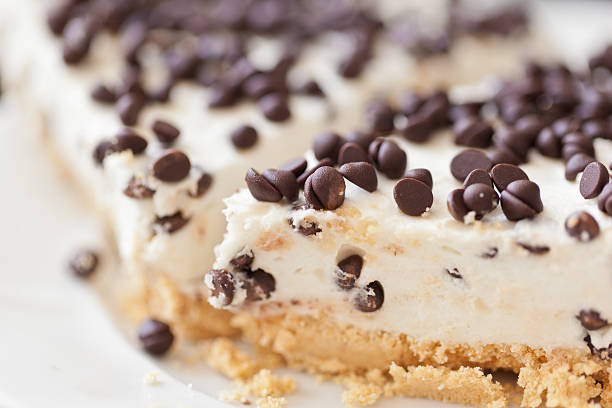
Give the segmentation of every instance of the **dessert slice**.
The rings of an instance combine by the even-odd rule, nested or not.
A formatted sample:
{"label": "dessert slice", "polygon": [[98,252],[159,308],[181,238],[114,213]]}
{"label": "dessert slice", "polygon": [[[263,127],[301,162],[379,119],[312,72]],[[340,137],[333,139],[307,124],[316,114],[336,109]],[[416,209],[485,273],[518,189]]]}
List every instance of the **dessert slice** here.
{"label": "dessert slice", "polygon": [[[475,99],[476,88],[456,87],[451,90],[451,103],[444,103],[441,94],[424,99],[413,93],[414,111],[395,117],[401,134],[384,137],[351,132],[319,134],[304,162],[297,159],[281,168],[246,172],[246,188],[226,199],[227,233],[218,248],[216,266],[205,277],[212,305],[238,313],[234,320],[252,342],[282,354],[291,365],[329,374],[362,373],[372,369],[421,366],[470,367],[511,370],[519,375],[518,384],[524,389],[523,406],[589,406],[590,398],[600,397],[602,406],[610,406],[610,361],[612,305],[610,293],[612,262],[612,185],[609,174],[612,157],[612,96],[598,79],[573,74],[563,65],[546,68],[530,64],[522,77],[504,85],[489,98]],[[596,70],[612,70],[608,59],[593,59]],[[447,392],[426,395],[448,400]]]}
{"label": "dessert slice", "polygon": [[[454,13],[451,33],[443,22],[424,16],[420,25],[437,28],[423,38],[418,25],[409,23],[415,14],[390,2],[384,12],[393,17],[394,36],[401,32],[401,41],[393,39],[381,13],[344,2],[197,1],[57,1],[49,11],[34,0],[24,0],[3,8],[1,41],[7,57],[2,59],[3,80],[7,89],[17,95],[33,126],[40,126],[40,132],[89,197],[108,219],[127,271],[143,281],[143,301],[150,312],[183,327],[192,337],[231,332],[226,313],[213,314],[201,293],[200,277],[213,263],[213,246],[219,242],[225,228],[221,199],[234,192],[248,166],[278,165],[282,156],[303,153],[316,133],[328,127],[346,127],[378,91],[390,91],[402,84],[418,83],[423,89],[443,83],[471,80],[490,70],[515,70],[518,62],[537,40],[525,31],[524,15],[511,13],[468,21]],[[371,129],[388,130],[393,127],[388,106],[379,104],[370,108]],[[436,2],[434,15],[449,15],[444,2]],[[405,49],[405,45],[432,56],[421,60]]]}

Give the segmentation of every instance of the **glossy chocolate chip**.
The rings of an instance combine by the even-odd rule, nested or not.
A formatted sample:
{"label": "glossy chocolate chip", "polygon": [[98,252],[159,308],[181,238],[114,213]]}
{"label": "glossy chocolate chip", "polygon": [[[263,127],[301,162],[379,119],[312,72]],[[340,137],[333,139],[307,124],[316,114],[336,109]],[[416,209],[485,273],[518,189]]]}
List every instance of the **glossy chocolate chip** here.
{"label": "glossy chocolate chip", "polygon": [[607,320],[601,317],[600,313],[592,309],[586,310],[581,310],[576,317],[580,322],[583,327],[588,330],[597,330],[603,328],[609,324]]}
{"label": "glossy chocolate chip", "polygon": [[181,151],[175,149],[171,149],[166,152],[154,162],[152,168],[153,176],[162,181],[167,182],[177,182],[186,178],[189,174],[191,167],[190,159]]}
{"label": "glossy chocolate chip", "polygon": [[155,134],[160,142],[166,145],[169,145],[175,142],[175,140],[180,136],[180,130],[175,126],[167,121],[161,120],[157,120],[152,124],[152,129]]}
{"label": "glossy chocolate chip", "polygon": [[599,226],[594,217],[587,212],[583,211],[577,211],[568,216],[565,221],[565,228],[568,235],[577,239],[577,240],[585,242],[594,239],[599,233]]}
{"label": "glossy chocolate chip", "polygon": [[499,200],[497,193],[493,189],[493,188],[485,184],[477,183],[466,187],[463,193],[463,201],[468,209],[475,212],[477,217],[478,218],[490,212],[497,207]]}
{"label": "glossy chocolate chip", "polygon": [[335,162],[331,159],[329,158],[325,158],[320,161],[314,166],[308,169],[301,174],[297,179],[298,184],[302,186],[304,185],[307,179],[311,175],[318,169],[321,167],[326,166],[333,166]]}
{"label": "glossy chocolate chip", "polygon": [[594,156],[595,152],[594,153],[593,141],[585,136],[579,132],[573,132],[565,135],[562,139],[562,149],[561,153],[564,160],[567,161],[574,155],[580,153],[586,154],[590,156]]}
{"label": "glossy chocolate chip", "polygon": [[295,175],[290,171],[285,170],[267,169],[261,175],[279,192],[290,202],[294,201],[298,198],[299,190]]}
{"label": "glossy chocolate chip", "polygon": [[210,293],[211,297],[218,299],[222,305],[226,306],[232,303],[234,297],[236,285],[234,277],[231,273],[223,269],[216,269],[208,272],[205,278],[206,283],[211,292]]}
{"label": "glossy chocolate chip", "polygon": [[561,142],[560,138],[555,135],[551,127],[546,127],[540,131],[536,139],[536,147],[541,154],[548,157],[555,158],[561,157]]}
{"label": "glossy chocolate chip", "polygon": [[342,164],[354,162],[364,162],[368,160],[367,152],[359,145],[354,143],[349,142],[342,145],[338,153],[338,164],[342,165]]}
{"label": "glossy chocolate chip", "polygon": [[467,149],[457,154],[451,161],[450,166],[451,174],[460,181],[464,181],[470,172],[476,169],[482,169],[488,172],[492,166],[492,162],[485,154],[480,151],[472,149]]}
{"label": "glossy chocolate chip", "polygon": [[74,254],[69,262],[69,267],[74,275],[80,278],[89,278],[96,270],[98,266],[99,262],[99,258],[98,254],[94,251],[85,249],[79,251]]}
{"label": "glossy chocolate chip", "polygon": [[370,144],[375,138],[373,134],[369,132],[357,131],[352,131],[347,134],[346,138],[348,142],[358,144],[367,152]]}
{"label": "glossy chocolate chip", "polygon": [[338,263],[336,271],[336,283],[341,289],[348,290],[353,288],[356,281],[360,276],[363,265],[363,258],[358,255],[351,255]]}
{"label": "glossy chocolate chip", "polygon": [[345,195],[345,184],[343,176],[335,169],[329,166],[323,166],[315,171],[307,180],[305,186],[305,199],[316,209],[334,210],[343,204]]}
{"label": "glossy chocolate chip", "polygon": [[143,96],[137,93],[129,93],[123,95],[117,100],[116,104],[116,108],[119,114],[120,118],[124,125],[129,126],[134,126],[137,122],[139,115],[145,104],[145,101]]}
{"label": "glossy chocolate chip", "polygon": [[337,159],[339,150],[344,143],[342,137],[335,133],[331,132],[320,133],[314,140],[313,143],[313,151],[317,159],[320,160],[327,158],[331,159],[335,163]]}
{"label": "glossy chocolate chip", "polygon": [[430,171],[424,168],[416,168],[405,171],[404,178],[412,178],[420,181],[426,184],[430,189],[433,188],[433,178]]}
{"label": "glossy chocolate chip", "polygon": [[610,176],[608,170],[605,165],[597,161],[593,161],[586,166],[581,177],[579,188],[581,195],[586,199],[595,198],[600,194],[606,184],[610,183]]}
{"label": "glossy chocolate chip", "polygon": [[282,198],[282,194],[264,177],[252,168],[248,168],[245,179],[248,188],[252,196],[258,201],[273,202],[279,202]]}
{"label": "glossy chocolate chip", "polygon": [[304,173],[307,167],[307,160],[302,157],[298,157],[285,163],[279,167],[279,170],[283,170],[290,171],[297,177]]}
{"label": "glossy chocolate chip", "polygon": [[433,203],[433,196],[431,188],[428,185],[421,181],[413,178],[404,178],[396,183],[393,190],[393,195],[396,203],[401,211],[410,216],[419,216],[428,211],[431,207]]}
{"label": "glossy chocolate chip", "polygon": [[268,299],[275,290],[275,279],[272,275],[261,269],[257,269],[247,274],[249,278],[244,281],[244,285],[247,293],[246,300],[253,302]]}
{"label": "glossy chocolate chip", "polygon": [[501,193],[501,204],[503,212],[510,221],[517,221],[522,219],[534,217],[535,215],[543,210],[543,205],[541,201],[539,187],[534,182],[527,180],[517,180],[509,184]]}
{"label": "glossy chocolate chip", "polygon": [[463,194],[465,190],[463,188],[452,190],[447,199],[447,208],[452,217],[461,222],[464,222],[464,218],[470,211],[466,205],[463,199]]}
{"label": "glossy chocolate chip", "polygon": [[200,197],[204,195],[210,188],[213,182],[213,177],[209,174],[204,172],[198,179],[196,186],[195,193],[189,192],[190,196],[195,197]]}
{"label": "glossy chocolate chip", "polygon": [[417,143],[421,143],[427,141],[430,137],[432,133],[432,127],[430,117],[421,113],[415,113],[405,118],[398,130],[408,140]]}
{"label": "glossy chocolate chip", "polygon": [[512,164],[516,165],[520,163],[521,159],[512,152],[506,149],[502,148],[495,148],[487,152],[486,155],[491,161],[493,165],[504,163]]}
{"label": "glossy chocolate chip", "polygon": [[484,148],[489,146],[494,132],[492,127],[484,121],[474,116],[469,116],[459,119],[453,126],[453,132],[455,144],[463,146],[476,147]]}
{"label": "glossy chocolate chip", "polygon": [[282,122],[288,120],[291,116],[290,110],[289,110],[287,98],[283,95],[277,93],[273,93],[264,96],[258,100],[258,105],[265,117],[269,120],[275,122]]}
{"label": "glossy chocolate chip", "polygon": [[382,286],[379,281],[373,281],[359,291],[353,301],[356,308],[361,311],[367,313],[374,312],[380,309],[384,302],[384,291]]}
{"label": "glossy chocolate chip", "polygon": [[407,155],[394,141],[378,138],[371,143],[368,153],[370,160],[376,167],[381,172],[391,179],[396,179],[403,176],[407,163]]}
{"label": "glossy chocolate chip", "polygon": [[570,181],[574,181],[579,173],[583,171],[587,166],[589,164],[595,161],[593,157],[584,153],[577,153],[570,158],[567,162],[565,166],[565,176],[566,180]]}
{"label": "glossy chocolate chip", "polygon": [[148,353],[155,356],[160,356],[166,353],[172,345],[174,340],[174,336],[170,327],[166,323],[152,318],[149,318],[144,321],[141,324],[138,331],[138,337],[144,350]]}
{"label": "glossy chocolate chip", "polygon": [[369,192],[374,192],[377,188],[378,185],[376,171],[370,163],[366,162],[354,162],[352,163],[346,163],[339,168],[339,172],[348,180],[359,187]]}
{"label": "glossy chocolate chip", "polygon": [[490,173],[494,183],[497,188],[500,192],[506,189],[507,186],[512,182],[518,180],[529,180],[527,174],[517,166],[510,164],[498,164],[492,168]]}
{"label": "glossy chocolate chip", "polygon": [[470,172],[466,178],[463,183],[463,187],[464,189],[473,184],[481,183],[493,188],[493,182],[490,177],[488,172],[483,169],[475,169]]}
{"label": "glossy chocolate chip", "polygon": [[383,101],[375,101],[367,105],[365,116],[370,130],[375,134],[389,134],[394,128],[394,120],[395,112],[387,102]]}
{"label": "glossy chocolate chip", "polygon": [[235,129],[231,132],[230,139],[234,146],[238,149],[247,149],[252,147],[256,144],[258,137],[257,131],[252,126],[246,125],[242,125]]}

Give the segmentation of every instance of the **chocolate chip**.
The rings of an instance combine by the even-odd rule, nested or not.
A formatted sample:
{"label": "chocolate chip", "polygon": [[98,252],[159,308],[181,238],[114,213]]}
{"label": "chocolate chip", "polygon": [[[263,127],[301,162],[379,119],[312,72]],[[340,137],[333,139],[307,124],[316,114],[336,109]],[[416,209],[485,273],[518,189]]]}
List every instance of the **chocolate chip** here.
{"label": "chocolate chip", "polygon": [[482,169],[486,171],[490,170],[492,166],[492,162],[485,154],[480,151],[472,149],[467,149],[457,154],[451,161],[450,166],[451,174],[460,181],[464,181],[468,174],[475,169]]}
{"label": "chocolate chip", "polygon": [[527,154],[530,147],[531,147],[532,141],[526,134],[517,130],[510,128],[501,128],[495,134],[494,144],[499,148],[507,150],[512,153],[522,162],[526,161]]}
{"label": "chocolate chip", "polygon": [[371,142],[375,139],[374,135],[368,132],[356,131],[352,131],[347,134],[346,138],[348,142],[357,144],[361,146],[365,151],[367,151]]}
{"label": "chocolate chip", "polygon": [[394,128],[394,120],[395,112],[387,102],[383,101],[374,101],[366,106],[366,120],[372,133],[377,134],[389,134]]}
{"label": "chocolate chip", "polygon": [[242,271],[249,271],[254,260],[254,256],[252,250],[247,252],[239,255],[230,260],[230,264],[235,268]]}
{"label": "chocolate chip", "polygon": [[280,166],[278,170],[283,170],[290,171],[297,177],[304,173],[307,167],[307,161],[302,157],[298,157],[291,160]]}
{"label": "chocolate chip", "polygon": [[363,260],[361,256],[357,255],[351,255],[338,263],[338,268],[336,271],[336,283],[341,289],[348,290],[353,288],[356,281],[360,276],[363,265]]}
{"label": "chocolate chip", "polygon": [[372,164],[365,162],[355,162],[351,163],[346,163],[339,168],[339,172],[348,180],[359,187],[369,192],[374,192],[377,188],[377,176]]}
{"label": "chocolate chip", "polygon": [[89,25],[90,23],[86,17],[77,17],[68,21],[63,31],[63,57],[66,64],[73,65],[82,61],[87,55],[91,46],[92,34]]}
{"label": "chocolate chip", "polygon": [[279,202],[282,198],[282,194],[264,177],[252,168],[248,168],[245,178],[248,188],[254,198],[259,201],[272,202]]}
{"label": "chocolate chip", "polygon": [[135,199],[145,199],[152,198],[156,191],[152,189],[145,185],[141,179],[136,177],[137,176],[132,176],[129,181],[127,186],[123,191],[124,194],[129,197]]}
{"label": "chocolate chip", "polygon": [[338,70],[339,74],[345,78],[354,78],[358,76],[362,71],[365,65],[367,58],[367,54],[360,49],[357,49],[352,52],[339,63]]}
{"label": "chocolate chip", "polygon": [[75,3],[71,0],[64,0],[56,5],[50,9],[47,15],[47,23],[52,32],[56,35],[61,35],[65,27],[71,16]]}
{"label": "chocolate chip", "polygon": [[95,271],[99,263],[99,258],[96,252],[89,250],[81,250],[74,254],[69,263],[70,270],[77,276],[81,278],[87,278],[91,276]]}
{"label": "chocolate chip", "polygon": [[332,159],[328,158],[324,158],[311,168],[303,172],[297,179],[298,185],[303,186],[308,177],[314,173],[315,171],[321,167],[326,166],[332,166],[334,165],[334,161]]}
{"label": "chocolate chip", "polygon": [[599,312],[592,309],[587,310],[581,310],[576,317],[580,322],[583,327],[587,330],[597,330],[603,328],[609,324],[607,320],[602,318]]}
{"label": "chocolate chip", "polygon": [[235,280],[233,275],[229,272],[223,269],[213,269],[206,274],[205,281],[210,291],[210,296],[219,300],[222,305],[226,306],[232,303],[235,292]]}
{"label": "chocolate chip", "polygon": [[417,143],[421,143],[427,141],[431,135],[432,131],[432,127],[429,116],[421,113],[416,113],[404,118],[404,122],[400,122],[402,126],[397,126],[397,130],[408,140]]}
{"label": "chocolate chip", "polygon": [[157,120],[152,124],[152,129],[155,134],[160,142],[166,145],[172,144],[178,138],[180,134],[180,130],[169,122],[161,120]]}
{"label": "chocolate chip", "polygon": [[321,209],[334,210],[343,204],[345,195],[345,184],[344,179],[340,173],[332,167],[325,166],[318,169],[306,180],[305,187],[305,199],[316,209]]}
{"label": "chocolate chip", "polygon": [[573,132],[566,135],[562,138],[562,156],[564,160],[568,161],[574,154],[582,153],[586,154],[590,156],[594,156],[594,152],[593,141],[585,136],[581,133],[577,132]]}
{"label": "chocolate chip", "polygon": [[424,98],[414,92],[410,91],[405,93],[400,100],[400,104],[399,111],[408,116],[412,115],[417,112],[424,103]]}
{"label": "chocolate chip", "polygon": [[599,209],[603,212],[609,215],[612,215],[612,183],[608,183],[603,189],[598,198],[597,204]]}
{"label": "chocolate chip", "polygon": [[113,147],[112,149],[113,143],[108,140],[103,140],[97,144],[92,155],[93,158],[96,164],[101,165],[103,164],[103,162],[107,155],[113,152]]}
{"label": "chocolate chip", "polygon": [[464,189],[473,184],[481,183],[490,187],[493,188],[493,182],[490,177],[488,172],[483,169],[475,169],[470,172],[466,178],[463,183],[463,187]]}
{"label": "chocolate chip", "polygon": [[583,134],[587,137],[591,139],[599,138],[608,139],[612,139],[612,126],[604,120],[589,120],[582,124],[581,130]]}
{"label": "chocolate chip", "polygon": [[239,149],[247,149],[255,145],[257,141],[258,137],[257,131],[251,126],[247,125],[242,125],[234,130],[231,134],[231,140],[234,146]]}
{"label": "chocolate chip", "polygon": [[536,146],[539,152],[543,155],[548,157],[555,158],[561,157],[561,142],[560,138],[555,135],[551,127],[546,127],[540,131],[536,139]]}
{"label": "chocolate chip", "polygon": [[[297,225],[298,230],[302,235],[307,236],[315,235],[322,231],[319,227],[317,223],[311,221],[303,220]],[[296,228],[293,223],[293,219],[292,218],[288,220],[290,225],[295,228]]]}
{"label": "chocolate chip", "polygon": [[529,252],[529,253],[537,255],[542,255],[548,253],[551,249],[547,246],[537,245],[533,245],[520,242],[517,242],[517,245]]}
{"label": "chocolate chip", "polygon": [[111,104],[116,103],[117,97],[114,91],[110,89],[106,86],[102,84],[97,84],[93,89],[91,93],[91,97],[96,101],[100,103],[107,104]]}
{"label": "chocolate chip", "polygon": [[433,128],[443,126],[447,124],[448,112],[450,108],[450,104],[447,93],[443,91],[437,91],[430,95],[420,108],[419,112],[429,117],[430,122]]}
{"label": "chocolate chip", "polygon": [[181,151],[175,149],[171,149],[166,152],[154,162],[152,168],[153,176],[162,181],[169,182],[177,182],[186,178],[189,174],[191,167],[190,159]]}
{"label": "chocolate chip", "polygon": [[364,162],[368,160],[367,152],[359,145],[354,143],[344,143],[338,153],[338,164],[342,164],[354,162]]}
{"label": "chocolate chip", "polygon": [[230,106],[236,103],[240,95],[240,86],[236,84],[231,84],[219,81],[213,84],[209,92],[209,105],[211,108],[226,107]]}
{"label": "chocolate chip", "polygon": [[589,164],[595,161],[593,157],[584,153],[577,153],[570,158],[567,162],[565,168],[565,176],[566,180],[570,181],[574,181],[579,173],[583,171],[587,166]]}
{"label": "chocolate chip", "polygon": [[541,200],[539,187],[534,182],[527,180],[516,180],[507,185],[506,189],[501,192],[501,204],[503,212],[510,221],[517,221],[526,218],[531,218],[543,210],[543,205]]}
{"label": "chocolate chip", "polygon": [[412,178],[420,181],[426,184],[431,190],[433,187],[433,179],[430,171],[426,169],[422,168],[417,168],[415,169],[411,169],[406,171],[404,178]]}
{"label": "chocolate chip", "polygon": [[355,297],[353,301],[356,308],[361,311],[367,313],[376,311],[382,307],[384,300],[384,291],[382,286],[379,281],[373,281],[365,287],[361,289]]}
{"label": "chocolate chip", "polygon": [[299,88],[298,87],[297,92],[302,93],[306,95],[318,97],[324,97],[325,95],[323,91],[317,82],[313,80],[310,80],[305,83]]}
{"label": "chocolate chip", "polygon": [[170,234],[175,232],[182,228],[189,222],[190,218],[184,218],[182,213],[183,212],[179,211],[171,215],[159,217],[155,218],[153,229],[155,233],[165,233]]}
{"label": "chocolate chip", "polygon": [[465,104],[456,105],[452,106],[449,111],[449,118],[452,122],[456,122],[464,118],[472,117],[476,118],[479,116],[482,105],[479,103],[463,103]]}
{"label": "chocolate chip", "polygon": [[573,117],[567,117],[559,119],[552,123],[551,127],[555,136],[561,139],[562,138],[569,133],[571,133],[579,130],[581,126],[582,121],[580,119]]}
{"label": "chocolate chip", "polygon": [[490,212],[497,207],[499,200],[497,193],[493,189],[493,188],[485,184],[477,183],[466,187],[463,193],[463,201],[468,209],[475,212],[477,218],[481,217],[485,214]]}
{"label": "chocolate chip", "polygon": [[594,160],[585,167],[580,180],[580,187],[579,187],[581,195],[586,199],[595,198],[600,194],[604,186],[610,182],[610,176],[608,171],[604,164]]}
{"label": "chocolate chip", "polygon": [[289,119],[291,115],[288,105],[287,98],[280,94],[276,93],[272,93],[262,97],[258,102],[258,105],[267,119],[274,122],[281,122]]}
{"label": "chocolate chip", "polygon": [[452,217],[461,222],[464,222],[464,218],[470,211],[466,205],[463,199],[463,194],[465,190],[463,188],[452,190],[447,199],[447,208]]}
{"label": "chocolate chip", "polygon": [[451,269],[445,268],[446,273],[452,277],[452,278],[459,279],[463,279],[463,277],[459,272],[458,268],[453,268]]}
{"label": "chocolate chip", "polygon": [[494,183],[497,188],[500,192],[506,189],[507,186],[512,182],[518,180],[529,180],[527,174],[517,166],[510,164],[498,164],[492,168],[490,173]]}
{"label": "chocolate chip", "polygon": [[377,138],[370,145],[368,153],[370,160],[376,167],[381,172],[391,179],[396,179],[403,176],[407,163],[407,155],[394,141]]}
{"label": "chocolate chip", "polygon": [[290,202],[297,200],[299,192],[299,187],[297,183],[295,175],[290,171],[285,170],[267,169],[261,175],[279,192]]}
{"label": "chocolate chip", "polygon": [[189,193],[190,196],[195,197],[200,197],[204,195],[209,189],[212,184],[213,180],[213,176],[207,173],[202,173],[198,180],[196,184],[196,188],[195,193]]}
{"label": "chocolate chip", "polygon": [[415,216],[419,216],[428,211],[431,207],[433,203],[433,196],[431,188],[428,185],[421,181],[413,178],[404,178],[396,183],[393,190],[393,195],[396,203],[401,211],[408,215]]}
{"label": "chocolate chip", "polygon": [[487,249],[487,251],[481,254],[481,257],[486,259],[490,259],[496,257],[498,253],[498,248],[495,247],[491,247]]}
{"label": "chocolate chip", "polygon": [[138,337],[144,350],[148,353],[155,356],[160,356],[166,353],[172,345],[174,340],[174,336],[169,326],[163,322],[152,318],[148,318],[141,323],[138,332]]}
{"label": "chocolate chip", "polygon": [[494,132],[492,126],[480,119],[472,116],[464,117],[458,120],[453,126],[453,131],[455,144],[464,146],[485,148],[489,146]]}
{"label": "chocolate chip", "polygon": [[334,162],[336,162],[340,148],[345,142],[342,137],[335,133],[331,132],[320,133],[314,140],[313,143],[313,151],[317,159],[320,160],[327,158],[331,159]]}
{"label": "chocolate chip", "polygon": [[119,113],[120,118],[124,125],[129,126],[134,126],[137,122],[139,115],[145,104],[144,98],[140,94],[134,93],[123,94],[117,101],[116,104],[116,108]]}
{"label": "chocolate chip", "polygon": [[275,280],[273,276],[261,269],[257,269],[248,274],[248,279],[243,282],[247,292],[246,301],[258,301],[270,298],[271,293],[275,291]]}
{"label": "chocolate chip", "polygon": [[487,152],[486,155],[489,158],[493,165],[504,163],[512,164],[516,165],[520,163],[521,159],[515,154],[508,150],[503,148],[496,148]]}
{"label": "chocolate chip", "polygon": [[599,233],[599,227],[595,218],[585,211],[579,211],[573,213],[565,219],[565,226],[566,232],[571,236],[583,242],[589,241],[595,238]]}

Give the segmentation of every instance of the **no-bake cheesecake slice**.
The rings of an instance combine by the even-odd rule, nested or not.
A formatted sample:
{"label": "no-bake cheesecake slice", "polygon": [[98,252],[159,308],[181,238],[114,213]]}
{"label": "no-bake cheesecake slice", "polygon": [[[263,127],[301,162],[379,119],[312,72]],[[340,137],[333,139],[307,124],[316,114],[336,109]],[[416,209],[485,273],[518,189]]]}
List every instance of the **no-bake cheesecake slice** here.
{"label": "no-bake cheesecake slice", "polygon": [[[193,337],[232,332],[226,313],[213,312],[203,298],[200,276],[213,264],[213,246],[220,241],[225,227],[221,199],[236,191],[248,166],[279,165],[282,157],[304,152],[314,135],[328,127],[347,127],[377,92],[389,92],[411,83],[425,89],[444,83],[469,81],[490,72],[513,73],[525,54],[534,54],[540,41],[526,29],[524,13],[507,12],[469,19],[440,0],[425,7],[403,2],[385,2],[381,7],[341,1],[119,1],[71,0],[43,3],[26,0],[2,6],[3,81],[10,94],[17,94],[28,119],[26,125],[38,128],[78,183],[108,219],[126,270],[136,277],[144,276],[144,302],[149,310]],[[371,126],[390,126],[387,107],[381,105],[371,108]]]}
{"label": "no-bake cheesecake slice", "polygon": [[[224,241],[217,247],[215,268],[204,277],[214,306],[238,313],[234,320],[253,342],[282,354],[291,365],[329,374],[362,373],[372,369],[388,370],[394,379],[400,366],[412,373],[420,366],[511,370],[518,374],[518,384],[524,389],[523,406],[586,407],[598,398],[602,406],[611,406],[610,359],[612,304],[612,185],[609,174],[612,157],[612,97],[609,90],[612,48],[591,61],[593,75],[575,75],[562,65],[545,68],[531,63],[522,76],[500,87],[455,87],[450,90],[450,103],[443,92],[425,95],[410,94],[393,104],[397,133],[324,133],[317,136],[309,153],[276,169],[250,168],[245,177],[247,187],[225,200],[228,226]],[[471,400],[449,396],[442,385],[438,392],[419,395],[489,406],[493,400]]]}

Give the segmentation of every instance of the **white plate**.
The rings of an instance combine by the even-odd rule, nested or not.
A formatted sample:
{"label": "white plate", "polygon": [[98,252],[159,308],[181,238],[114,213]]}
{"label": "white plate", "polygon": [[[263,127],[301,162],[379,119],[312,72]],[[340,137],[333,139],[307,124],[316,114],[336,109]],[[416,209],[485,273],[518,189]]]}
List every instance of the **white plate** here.
{"label": "white plate", "polygon": [[[0,133],[3,141],[0,150],[0,335],[0,407],[223,407],[232,405],[219,403],[215,398],[220,389],[229,387],[230,382],[202,365],[190,366],[183,364],[180,354],[159,361],[151,359],[139,350],[134,339],[134,328],[125,325],[120,318],[108,312],[105,302],[89,284],[73,278],[66,270],[66,260],[77,247],[103,248],[102,266],[97,275],[112,274],[117,266],[99,226],[86,209],[79,205],[81,199],[51,161],[41,144],[17,124],[13,109],[2,101],[0,109]],[[548,14],[539,14],[545,27],[562,44],[561,53],[572,60],[591,53],[612,37],[612,26],[604,19],[612,13],[611,4],[584,2],[569,3],[547,2],[540,5]],[[298,393],[288,397],[289,407],[341,407],[340,387],[332,384],[317,384],[309,377],[298,375]],[[428,401],[396,399],[379,403],[378,407],[447,407],[451,405]],[[144,385],[143,376],[152,371],[159,371],[159,385]]]}

